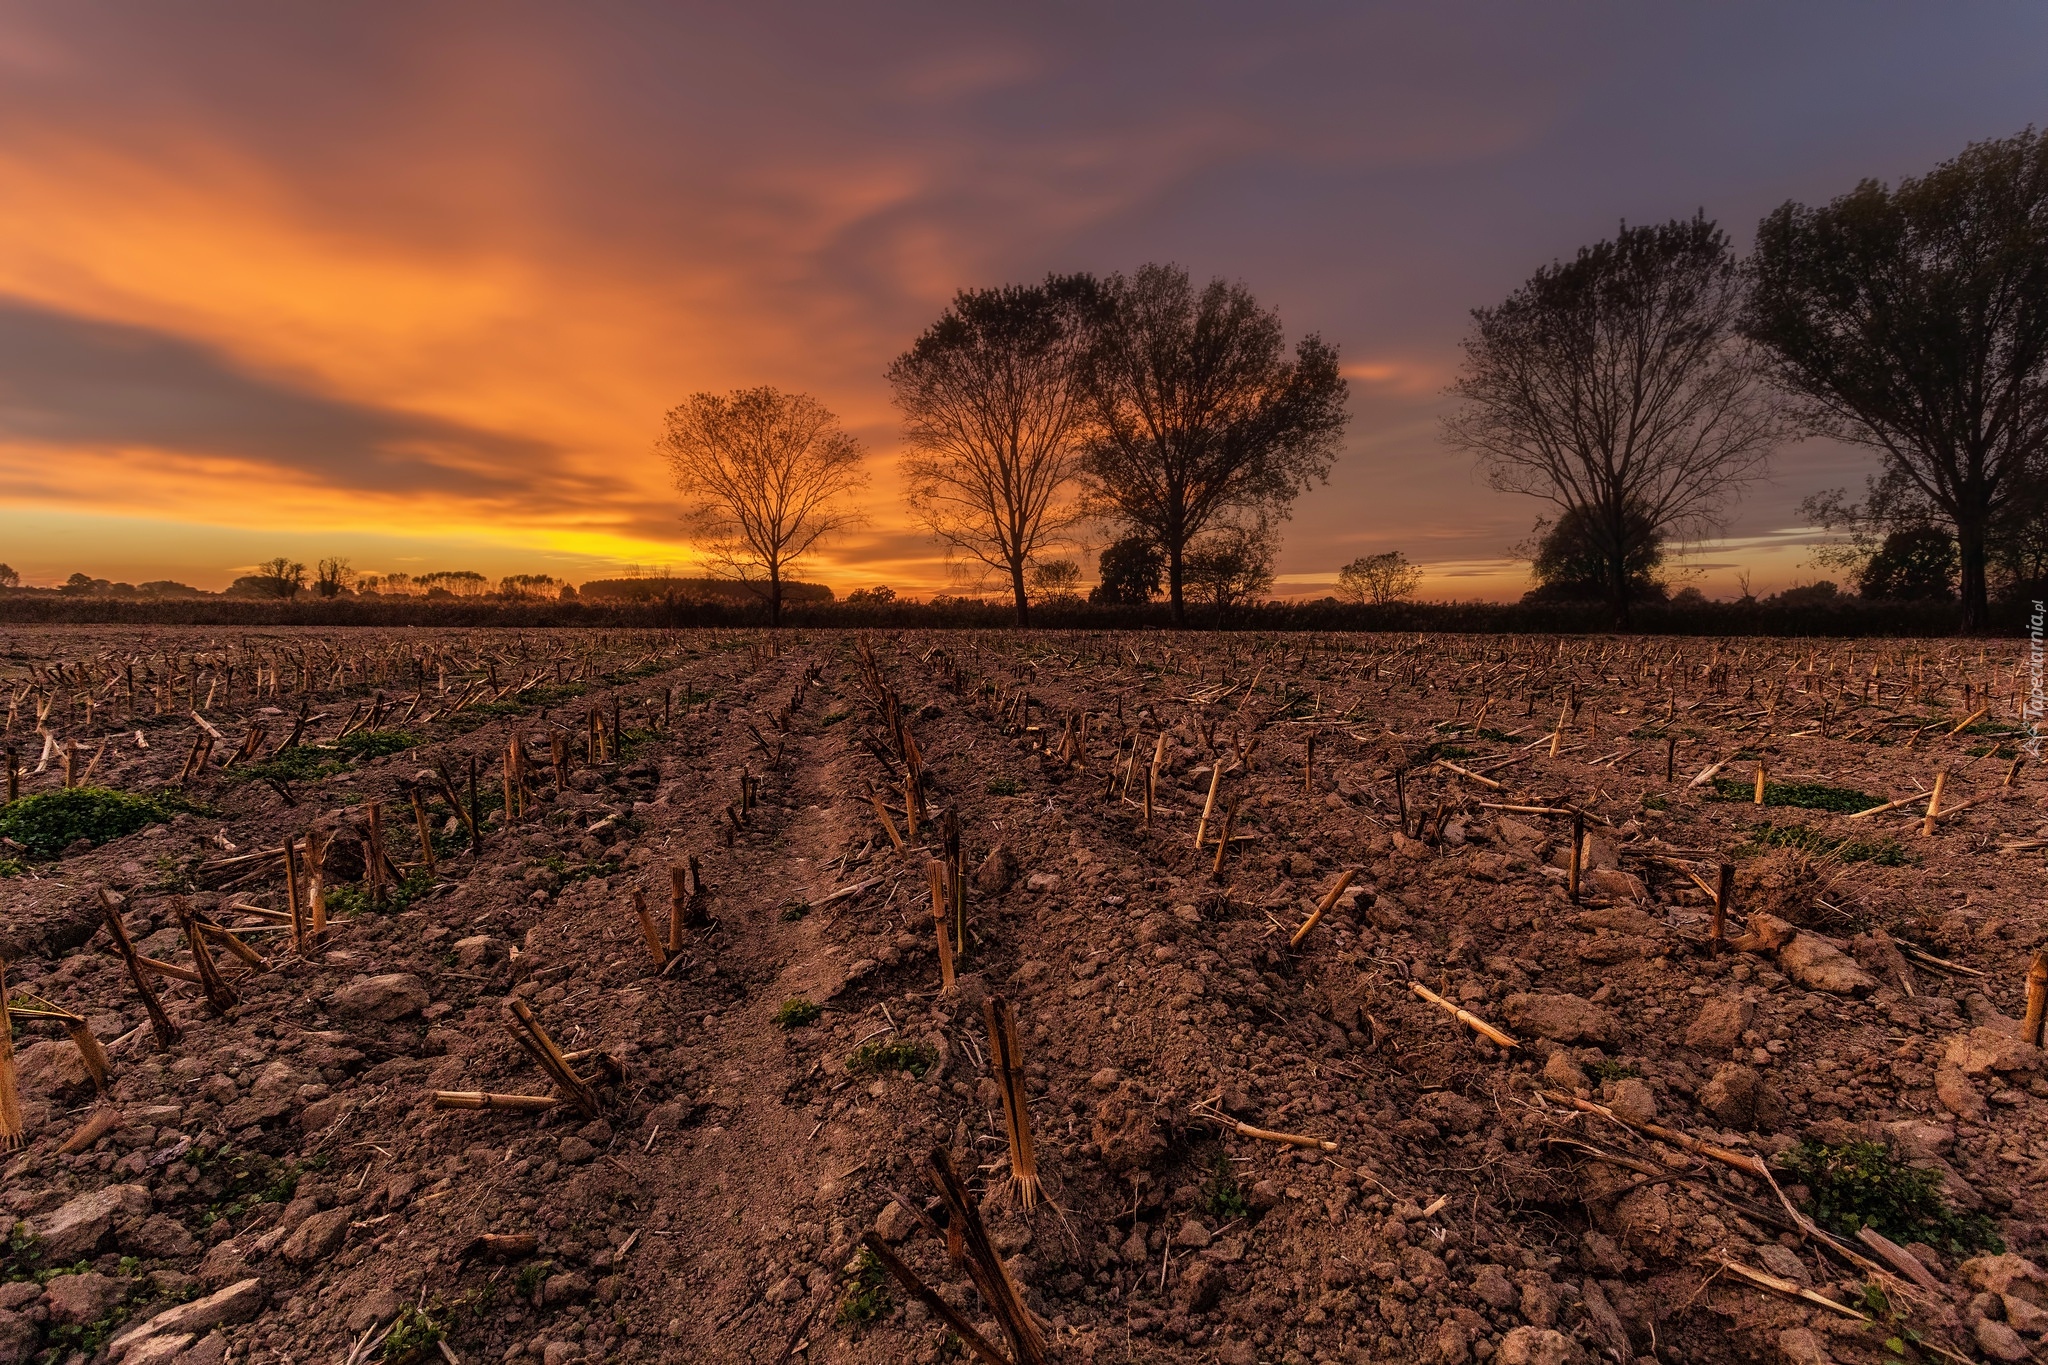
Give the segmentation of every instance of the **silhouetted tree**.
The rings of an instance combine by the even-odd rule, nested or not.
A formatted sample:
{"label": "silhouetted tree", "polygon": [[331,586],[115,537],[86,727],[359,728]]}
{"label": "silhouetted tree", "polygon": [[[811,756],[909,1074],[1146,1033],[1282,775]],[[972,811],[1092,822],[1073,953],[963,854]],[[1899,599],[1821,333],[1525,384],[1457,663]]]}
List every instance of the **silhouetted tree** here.
{"label": "silhouetted tree", "polygon": [[1155,543],[1163,553],[1174,624],[1183,625],[1186,559],[1193,542],[1209,528],[1244,516],[1264,521],[1286,517],[1293,499],[1314,482],[1326,479],[1347,417],[1336,349],[1312,334],[1299,341],[1289,359],[1278,313],[1263,309],[1245,287],[1215,279],[1197,292],[1179,266],[1146,265],[1130,277],[1113,276],[1102,283],[1088,373],[1095,418],[1087,460],[1087,479],[1095,507]]}
{"label": "silhouetted tree", "polygon": [[1891,532],[1861,572],[1857,590],[1865,598],[1909,600],[1953,600],[1958,556],[1954,539],[1948,532],[1931,524]]}
{"label": "silhouetted tree", "polygon": [[2048,138],[2030,129],[2010,139],[1977,143],[1925,176],[1890,187],[1869,180],[1820,209],[1787,202],[1762,221],[1750,267],[1755,282],[1743,327],[1771,354],[1773,377],[1797,401],[1811,430],[1874,449],[1918,494],[1957,538],[1964,628],[1986,625],[1994,529],[2048,451]]}
{"label": "silhouetted tree", "polygon": [[1071,560],[1058,559],[1037,562],[1032,565],[1030,576],[1030,591],[1032,599],[1039,603],[1079,601],[1078,587],[1081,576],[1079,566]]}
{"label": "silhouetted tree", "polygon": [[1118,539],[1102,551],[1099,557],[1099,583],[1089,594],[1089,602],[1106,605],[1143,605],[1158,595],[1162,588],[1165,558],[1157,545],[1141,534]]}
{"label": "silhouetted tree", "polygon": [[20,586],[20,574],[9,565],[0,562],[0,588],[16,588]]}
{"label": "silhouetted tree", "polygon": [[669,412],[660,446],[687,501],[685,523],[706,540],[715,570],[742,583],[768,603],[771,624],[779,627],[786,580],[794,565],[830,535],[859,520],[842,502],[844,495],[866,484],[858,441],[839,427],[837,418],[813,398],[764,386],[723,395],[699,392]]}
{"label": "silhouetted tree", "polygon": [[313,586],[319,597],[331,599],[352,586],[357,576],[346,558],[327,558],[319,561]]}
{"label": "silhouetted tree", "polygon": [[1185,566],[1188,595],[1216,610],[1219,619],[1233,607],[1250,603],[1269,591],[1275,578],[1274,565],[1278,547],[1277,538],[1269,523],[1261,522],[1252,525],[1230,524],[1212,528],[1188,549]]}
{"label": "silhouetted tree", "polygon": [[1768,394],[1755,383],[1756,365],[1734,333],[1744,288],[1729,241],[1711,220],[1699,216],[1658,226],[1622,227],[1615,239],[1581,249],[1573,261],[1543,267],[1499,306],[1474,310],[1462,373],[1453,388],[1465,406],[1445,423],[1450,442],[1478,456],[1494,487],[1550,501],[1602,557],[1607,600],[1620,627],[1629,621],[1631,522],[1644,521],[1660,540],[1709,526],[1731,493],[1761,472],[1783,428]]}
{"label": "silhouetted tree", "polygon": [[1421,568],[1412,564],[1401,551],[1395,550],[1358,558],[1342,567],[1338,574],[1339,596],[1354,603],[1386,605],[1413,595],[1419,586],[1423,575]]}
{"label": "silhouetted tree", "polygon": [[[1598,516],[1583,509],[1568,509],[1544,530],[1530,559],[1540,587],[1525,596],[1524,601],[1613,601],[1612,567]],[[1661,600],[1665,591],[1654,575],[1664,557],[1664,541],[1648,517],[1638,512],[1624,517],[1621,534],[1625,591],[1628,601]]]}
{"label": "silhouetted tree", "polygon": [[1072,495],[1086,417],[1081,366],[1096,283],[1086,275],[1052,276],[1039,285],[961,292],[937,322],[887,371],[911,450],[900,461],[910,507],[938,539],[1003,574],[1011,588],[1019,627],[1029,625],[1026,570],[1036,553],[1053,543],[1081,517]]}

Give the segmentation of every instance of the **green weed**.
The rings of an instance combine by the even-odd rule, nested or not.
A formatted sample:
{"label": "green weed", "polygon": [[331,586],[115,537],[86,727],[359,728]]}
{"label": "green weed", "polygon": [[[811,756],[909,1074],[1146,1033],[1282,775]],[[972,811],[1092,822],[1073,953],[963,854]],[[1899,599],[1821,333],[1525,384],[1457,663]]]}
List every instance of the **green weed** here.
{"label": "green weed", "polygon": [[1940,1194],[1942,1179],[1937,1171],[1915,1169],[1899,1162],[1883,1142],[1858,1142],[1836,1145],[1808,1141],[1778,1158],[1782,1166],[1811,1192],[1805,1210],[1826,1228],[1851,1238],[1865,1225],[1898,1243],[1920,1241],[1958,1257],[1975,1250],[2004,1251],[2004,1244],[1987,1214],[1956,1211]]}
{"label": "green weed", "polygon": [[907,1071],[920,1079],[936,1061],[936,1052],[925,1044],[898,1039],[885,1041],[871,1041],[860,1044],[848,1058],[847,1071],[854,1075],[892,1075]]}
{"label": "green weed", "polygon": [[847,1289],[839,1304],[837,1318],[839,1324],[857,1330],[879,1319],[889,1308],[892,1302],[887,1286],[887,1271],[869,1249],[863,1248],[854,1262]]}
{"label": "green weed", "polygon": [[1251,1212],[1250,1205],[1232,1170],[1227,1156],[1219,1152],[1216,1157],[1212,1174],[1201,1186],[1202,1207],[1213,1217],[1226,1221],[1244,1218]]}
{"label": "green weed", "polygon": [[82,837],[97,846],[132,833],[148,825],[165,821],[178,811],[199,809],[172,794],[147,797],[100,787],[79,787],[35,794],[0,809],[0,834],[24,846],[31,857],[45,859],[60,857],[64,849]]}
{"label": "green weed", "polygon": [[1641,1073],[1637,1067],[1632,1064],[1603,1058],[1589,1064],[1585,1068],[1591,1078],[1598,1082],[1603,1082],[1639,1077]]}
{"label": "green weed", "polygon": [[[403,910],[429,893],[435,885],[435,878],[423,868],[414,868],[399,883],[386,885],[382,909],[388,912]],[[329,915],[353,915],[365,913],[373,909],[367,883],[325,888],[324,903]]]}
{"label": "green weed", "polygon": [[1008,777],[997,777],[988,781],[985,789],[987,794],[997,796],[1012,796],[1019,795],[1023,789],[1016,779]]}
{"label": "green weed", "polygon": [[1810,827],[1798,825],[1776,825],[1767,821],[1752,826],[1748,846],[1759,850],[1789,848],[1805,852],[1817,857],[1832,858],[1845,863],[1867,862],[1886,867],[1906,866],[1914,860],[1907,850],[1896,841],[1887,839],[1872,840],[1850,837],[1835,838]]}
{"label": "green weed", "polygon": [[409,749],[422,742],[422,736],[403,730],[358,730],[335,742],[334,749],[352,758],[361,759],[385,756]]}
{"label": "green weed", "polygon": [[20,860],[12,858],[0,858],[0,878],[18,877],[25,874],[27,867]]}
{"label": "green weed", "polygon": [[[1882,804],[1879,800],[1859,790],[1816,783],[1775,783],[1766,780],[1764,805],[1823,810],[1850,814]],[[1716,778],[1713,783],[1714,795],[1711,799],[1726,801],[1752,802],[1754,798],[1754,779]]]}
{"label": "green weed", "polygon": [[803,998],[793,997],[784,1001],[774,1015],[774,1022],[785,1031],[812,1025],[822,1014],[822,1006]]}
{"label": "green weed", "polygon": [[780,912],[779,917],[783,922],[797,922],[807,917],[812,907],[808,902],[799,899],[792,900],[784,905]]}
{"label": "green weed", "polygon": [[266,759],[234,769],[231,780],[241,783],[257,781],[275,781],[287,783],[314,782],[345,771],[348,766],[347,759],[336,756],[335,752],[306,745],[297,745],[280,751]]}
{"label": "green weed", "polygon": [[401,1310],[383,1342],[381,1358],[392,1365],[405,1365],[425,1359],[432,1348],[445,1337],[445,1328],[424,1310],[408,1305]]}

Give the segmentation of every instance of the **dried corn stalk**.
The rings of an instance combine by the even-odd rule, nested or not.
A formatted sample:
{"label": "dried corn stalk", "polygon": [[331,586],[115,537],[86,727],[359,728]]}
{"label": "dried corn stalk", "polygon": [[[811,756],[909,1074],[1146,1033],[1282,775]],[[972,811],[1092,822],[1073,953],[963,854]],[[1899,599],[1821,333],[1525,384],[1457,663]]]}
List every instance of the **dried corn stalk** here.
{"label": "dried corn stalk", "polygon": [[18,1078],[12,1042],[12,1021],[8,1005],[4,960],[0,960],[0,1151],[12,1150],[22,1145],[26,1133],[18,1091]]}
{"label": "dried corn stalk", "polygon": [[998,995],[984,999],[984,1014],[989,1033],[991,1059],[1004,1100],[1013,1184],[1022,1207],[1028,1211],[1036,1205],[1040,1190],[1029,1126],[1028,1097],[1014,1006]]}
{"label": "dried corn stalk", "polygon": [[559,1049],[524,1001],[514,999],[508,1002],[508,1025],[515,1039],[562,1090],[567,1101],[588,1121],[599,1117],[600,1110],[595,1090],[577,1075]]}

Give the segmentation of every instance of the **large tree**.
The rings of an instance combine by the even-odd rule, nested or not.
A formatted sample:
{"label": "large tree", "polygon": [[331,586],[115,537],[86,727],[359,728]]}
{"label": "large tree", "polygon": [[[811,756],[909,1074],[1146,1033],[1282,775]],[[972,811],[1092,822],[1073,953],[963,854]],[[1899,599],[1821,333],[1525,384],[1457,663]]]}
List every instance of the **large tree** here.
{"label": "large tree", "polygon": [[1902,180],[1894,189],[1869,180],[1820,209],[1787,202],[1762,221],[1752,261],[1753,288],[1744,328],[1772,357],[1774,378],[1799,401],[1812,430],[1874,449],[1929,504],[1957,538],[1964,629],[1983,628],[1988,612],[1987,566],[1994,529],[2048,444],[2048,138],[2030,129],[2010,139],[1975,144],[1921,178]]}
{"label": "large tree", "polygon": [[1782,429],[1772,403],[1756,379],[1757,366],[1734,332],[1743,295],[1742,277],[1726,235],[1702,215],[1657,226],[1622,227],[1614,239],[1583,248],[1573,260],[1543,267],[1499,306],[1474,310],[1462,373],[1452,388],[1465,405],[1445,422],[1450,443],[1476,454],[1494,487],[1542,498],[1573,522],[1605,564],[1606,597],[1618,627],[1628,625],[1633,566],[1645,530],[1658,540],[1706,528],[1739,485],[1761,474]]}
{"label": "large tree", "polygon": [[1052,276],[1039,285],[961,292],[941,317],[887,370],[896,403],[903,413],[909,451],[900,461],[909,505],[938,539],[1005,576],[1013,594],[1018,626],[1029,625],[1028,568],[1037,552],[1058,540],[1081,516],[1072,494],[1082,452],[1081,437],[1086,418],[1081,367],[1095,285],[1088,275]]}
{"label": "large tree", "polygon": [[1189,547],[1207,528],[1259,524],[1287,516],[1293,497],[1327,475],[1347,418],[1336,349],[1312,334],[1297,343],[1290,358],[1278,313],[1263,308],[1245,287],[1216,279],[1197,291],[1184,269],[1154,264],[1102,283],[1087,371],[1094,418],[1085,473],[1096,508],[1156,544],[1164,556],[1173,623],[1185,625],[1184,588]]}
{"label": "large tree", "polygon": [[794,566],[825,538],[859,519],[843,498],[866,483],[858,441],[840,427],[837,418],[813,398],[764,386],[723,395],[698,392],[669,412],[659,445],[686,500],[685,522],[704,542],[716,573],[744,583],[768,604],[771,624],[779,626],[785,584]]}

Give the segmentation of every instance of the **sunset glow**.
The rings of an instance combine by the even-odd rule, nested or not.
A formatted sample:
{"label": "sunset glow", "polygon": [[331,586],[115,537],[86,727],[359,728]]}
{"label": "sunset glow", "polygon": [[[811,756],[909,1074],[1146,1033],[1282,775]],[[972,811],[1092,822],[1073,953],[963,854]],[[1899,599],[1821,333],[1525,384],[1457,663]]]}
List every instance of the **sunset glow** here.
{"label": "sunset glow", "polygon": [[[653,443],[664,411],[691,392],[765,383],[816,394],[871,452],[867,526],[820,555],[808,575],[843,590],[877,582],[922,594],[970,586],[901,510],[885,367],[959,288],[1166,260],[1234,279],[1343,350],[1354,419],[1336,472],[1288,524],[1279,592],[1319,596],[1346,559],[1395,547],[1427,566],[1425,597],[1508,597],[1527,586],[1511,551],[1542,509],[1487,489],[1436,432],[1467,312],[1616,223],[1708,211],[1745,241],[1759,214],[1787,196],[1829,197],[1866,176],[1891,178],[2035,119],[2047,49],[2041,16],[1958,12],[1846,29],[1830,6],[1649,13],[1321,7],[1032,17],[916,7],[855,11],[521,6],[404,10],[221,8],[212,14],[82,5],[13,12],[0,36],[0,462],[8,561],[33,585],[87,573],[220,587],[262,557],[345,554],[367,572],[434,567],[586,577],[697,563]],[[1708,592],[1815,577],[1793,506],[1819,487],[1860,484],[1866,456],[1814,445],[1791,450],[1693,561]],[[1903,88],[1891,72],[1909,55],[1941,76]],[[1090,574],[1103,537],[1073,547]]]}

